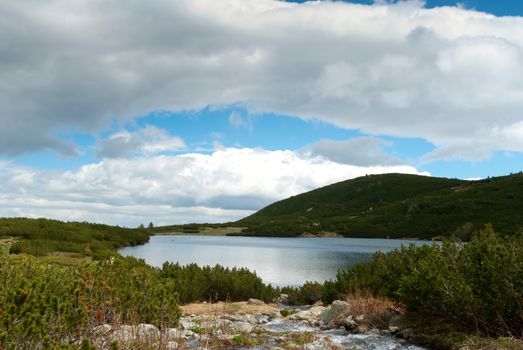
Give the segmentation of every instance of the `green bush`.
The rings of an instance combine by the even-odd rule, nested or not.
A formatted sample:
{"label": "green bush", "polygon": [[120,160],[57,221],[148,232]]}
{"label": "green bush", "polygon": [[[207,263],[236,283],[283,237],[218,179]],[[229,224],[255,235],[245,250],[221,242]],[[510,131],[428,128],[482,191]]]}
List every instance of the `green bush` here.
{"label": "green bush", "polygon": [[244,268],[234,268],[230,269],[219,265],[212,267],[208,266],[200,267],[195,264],[191,264],[184,266],[177,264],[169,263],[165,263],[161,270],[162,277],[168,278],[174,280],[174,288],[178,293],[180,298],[180,302],[185,303],[208,300],[215,301],[219,300],[224,301],[235,301],[246,300],[250,298],[255,298],[267,301],[272,300],[279,292],[269,285],[265,285],[260,278],[254,273]]}
{"label": "green bush", "polygon": [[124,324],[151,323],[163,328],[176,326],[180,315],[173,281],[160,277],[160,271],[150,267],[143,262],[132,258],[117,258],[97,263],[84,264],[72,267],[50,264],[39,259],[27,256],[15,259],[4,255],[0,255],[0,299],[0,349],[24,349],[53,348],[58,345],[72,344],[85,338],[92,338],[94,328],[103,323]]}
{"label": "green bush", "polygon": [[444,322],[458,331],[494,336],[510,335],[515,336],[523,336],[523,234],[508,236],[499,236],[487,225],[485,229],[473,236],[470,242],[465,244],[457,240],[447,240],[438,245],[404,247],[386,254],[378,253],[371,262],[354,266],[339,272],[335,281],[325,282],[322,297],[327,302],[358,290],[368,290],[376,294],[390,297],[404,304],[409,314],[420,319]]}

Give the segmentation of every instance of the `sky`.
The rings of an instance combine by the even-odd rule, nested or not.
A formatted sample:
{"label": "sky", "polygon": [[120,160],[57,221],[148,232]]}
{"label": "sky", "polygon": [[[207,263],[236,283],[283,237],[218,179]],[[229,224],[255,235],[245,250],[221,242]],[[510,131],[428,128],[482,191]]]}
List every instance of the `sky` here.
{"label": "sky", "polygon": [[134,1],[29,0],[21,2],[0,1],[0,216],[46,217],[70,221],[91,221],[132,227],[150,222],[159,225],[195,222],[223,222],[240,219],[271,203],[322,186],[363,175],[394,172],[466,179],[505,175],[523,170],[523,2],[478,0],[396,1],[160,0],[152,2]]}

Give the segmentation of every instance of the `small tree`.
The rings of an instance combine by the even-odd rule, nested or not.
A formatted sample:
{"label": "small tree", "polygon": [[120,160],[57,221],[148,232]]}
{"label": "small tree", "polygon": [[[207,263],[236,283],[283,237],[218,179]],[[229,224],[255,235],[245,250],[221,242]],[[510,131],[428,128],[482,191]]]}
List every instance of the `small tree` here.
{"label": "small tree", "polygon": [[152,229],[154,226],[152,222],[150,222],[148,226],[149,229]]}

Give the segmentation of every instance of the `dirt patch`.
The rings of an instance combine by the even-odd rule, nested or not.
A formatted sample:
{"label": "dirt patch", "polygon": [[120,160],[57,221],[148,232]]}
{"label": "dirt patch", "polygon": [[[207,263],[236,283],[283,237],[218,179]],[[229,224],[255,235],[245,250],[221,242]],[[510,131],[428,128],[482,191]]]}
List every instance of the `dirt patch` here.
{"label": "dirt patch", "polygon": [[250,314],[254,315],[259,314],[271,314],[278,311],[274,304],[257,305],[249,304],[246,302],[219,302],[217,303],[194,303],[181,306],[183,315],[211,315],[234,314]]}

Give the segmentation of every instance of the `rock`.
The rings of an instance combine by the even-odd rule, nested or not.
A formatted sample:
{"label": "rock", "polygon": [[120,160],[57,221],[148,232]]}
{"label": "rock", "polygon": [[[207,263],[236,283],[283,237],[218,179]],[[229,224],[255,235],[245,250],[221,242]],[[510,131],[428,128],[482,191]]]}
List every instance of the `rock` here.
{"label": "rock", "polygon": [[311,309],[301,311],[291,316],[292,319],[305,320],[312,324],[316,323],[321,317],[324,312],[325,312],[326,308],[322,306],[314,306],[310,308]]}
{"label": "rock", "polygon": [[409,340],[413,337],[413,331],[410,329],[403,329],[405,330],[398,331],[395,335],[400,338],[404,339],[408,341]]}
{"label": "rock", "polygon": [[236,321],[238,322],[234,322],[229,326],[233,329],[237,331],[246,333],[250,333],[253,331],[254,327],[251,323],[242,321]]}
{"label": "rock", "polygon": [[200,326],[203,328],[209,328],[213,329],[226,327],[230,326],[232,322],[230,320],[224,319],[218,319],[214,320],[201,322]]}
{"label": "rock", "polygon": [[168,343],[166,345],[166,349],[169,350],[173,350],[178,349],[179,345],[176,341],[168,341]]}
{"label": "rock", "polygon": [[181,328],[185,330],[188,330],[192,328],[197,326],[197,324],[187,319],[181,319],[179,323]]}
{"label": "rock", "polygon": [[101,336],[108,335],[112,330],[112,326],[108,324],[103,324],[94,328],[93,333],[97,336]]}
{"label": "rock", "polygon": [[175,340],[179,338],[180,338],[181,334],[179,330],[175,328],[170,328],[166,330],[165,334],[168,340]]}
{"label": "rock", "polygon": [[326,324],[331,324],[329,323],[334,322],[338,319],[346,316],[350,310],[350,305],[346,302],[340,300],[336,300],[322,313],[322,322]]}
{"label": "rock", "polygon": [[344,319],[343,320],[341,323],[347,331],[353,331],[358,325],[358,323],[354,321],[352,315],[350,315]]}
{"label": "rock", "polygon": [[400,328],[396,326],[389,326],[388,328],[392,335],[393,335],[397,334],[400,330]]}
{"label": "rock", "polygon": [[255,315],[256,323],[259,324],[264,324],[269,322],[269,316],[267,315],[261,314],[263,315]]}
{"label": "rock", "polygon": [[127,325],[121,325],[118,329],[114,330],[112,335],[114,340],[122,343],[127,344],[133,341],[135,337],[136,331],[134,327]]}
{"label": "rock", "polygon": [[149,341],[154,341],[159,339],[160,337],[160,333],[159,329],[155,326],[150,324],[139,324],[137,328],[137,334],[140,339]]}
{"label": "rock", "polygon": [[360,324],[355,328],[351,331],[356,334],[360,334],[369,332],[370,329],[368,325],[364,324]]}
{"label": "rock", "polygon": [[195,337],[195,333],[193,331],[189,330],[183,330],[181,334],[181,337],[185,339],[190,339]]}
{"label": "rock", "polygon": [[251,298],[250,298],[247,303],[247,304],[256,305],[265,305],[265,302],[262,301],[257,299]]}
{"label": "rock", "polygon": [[218,335],[217,338],[221,341],[233,341],[231,340],[235,337],[232,335],[228,334],[224,334],[222,335]]}
{"label": "rock", "polygon": [[250,314],[238,315],[240,314],[233,314],[228,316],[228,319],[237,322],[247,322],[253,324],[257,324],[257,320],[256,317]]}
{"label": "rock", "polygon": [[278,302],[283,304],[287,304],[288,302],[288,294],[284,294],[282,293],[278,299]]}
{"label": "rock", "polygon": [[365,314],[362,314],[356,317],[356,321],[361,323],[362,322],[365,320],[366,316]]}

